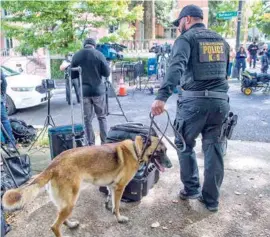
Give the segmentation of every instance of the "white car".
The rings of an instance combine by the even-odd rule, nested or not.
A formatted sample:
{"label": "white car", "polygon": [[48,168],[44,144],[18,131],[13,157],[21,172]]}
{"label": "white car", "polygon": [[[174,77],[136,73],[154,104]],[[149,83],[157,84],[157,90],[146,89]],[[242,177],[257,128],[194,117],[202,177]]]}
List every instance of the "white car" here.
{"label": "white car", "polygon": [[44,103],[48,100],[46,90],[42,85],[42,81],[44,78],[40,76],[20,73],[5,66],[0,66],[6,76],[7,86],[7,96],[6,100],[8,111],[8,115],[11,115],[15,113],[17,109],[27,108],[39,105]]}

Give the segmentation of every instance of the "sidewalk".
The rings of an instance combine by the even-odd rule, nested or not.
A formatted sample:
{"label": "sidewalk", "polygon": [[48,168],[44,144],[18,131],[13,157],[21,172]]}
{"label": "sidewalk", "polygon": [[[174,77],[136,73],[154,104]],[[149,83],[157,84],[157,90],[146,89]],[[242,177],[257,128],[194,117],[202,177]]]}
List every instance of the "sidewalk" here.
{"label": "sidewalk", "polygon": [[[227,155],[224,160],[225,164],[225,176],[221,191],[220,211],[214,214],[209,212],[197,201],[180,201],[177,196],[180,187],[178,159],[175,150],[168,145],[168,154],[172,161],[174,167],[161,174],[160,180],[143,200],[138,203],[121,203],[122,214],[130,217],[130,222],[126,224],[118,224],[112,214],[104,208],[105,196],[99,192],[97,187],[87,183],[83,184],[81,194],[73,213],[72,217],[80,221],[80,227],[76,230],[70,230],[66,227],[62,226],[63,234],[75,237],[147,237],[243,237],[270,237],[270,144],[253,142],[229,141],[229,145]],[[50,228],[56,216],[56,210],[46,193],[42,192],[33,203],[29,204],[21,211],[17,212],[12,225],[12,230],[6,237],[42,237],[53,236]],[[45,153],[38,152],[31,156],[33,170],[42,170],[50,160],[49,151],[45,149]],[[203,158],[200,141],[198,139],[196,149],[201,179],[203,181]],[[160,227],[150,228],[154,222],[160,222]]]}

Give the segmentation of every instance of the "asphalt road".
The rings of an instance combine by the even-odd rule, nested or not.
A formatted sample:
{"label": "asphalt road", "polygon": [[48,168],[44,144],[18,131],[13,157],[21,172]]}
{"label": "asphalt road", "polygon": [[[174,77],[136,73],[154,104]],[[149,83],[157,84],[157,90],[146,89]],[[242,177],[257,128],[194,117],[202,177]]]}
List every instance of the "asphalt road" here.
{"label": "asphalt road", "polygon": [[[256,92],[246,97],[240,90],[240,82],[236,80],[230,80],[230,92],[229,90],[231,110],[240,117],[233,136],[233,140],[253,141],[270,142],[270,95],[261,92]],[[150,124],[149,115],[151,103],[154,101],[155,96],[145,92],[136,91],[133,97],[132,92],[128,96],[119,98],[122,106],[127,117],[130,121],[140,122],[144,124]],[[55,89],[55,93],[51,101],[51,114],[54,121],[57,126],[71,124],[71,110],[65,100],[65,92],[63,88]],[[38,106],[18,111],[13,117],[24,120],[29,124],[41,126],[43,125],[47,114],[47,104]],[[167,108],[173,121],[175,115],[177,95],[173,95],[167,102]],[[108,115],[108,123],[109,127],[113,125],[126,122],[123,116]],[[109,109],[110,113],[120,113],[119,107],[115,98],[109,98]],[[77,103],[74,107],[75,122],[79,123],[81,118],[80,111],[80,105]],[[164,129],[166,124],[166,115],[157,117],[158,124]],[[95,118],[93,124],[96,131],[98,131],[98,124]],[[168,128],[167,134],[171,136],[173,134],[172,129]]]}

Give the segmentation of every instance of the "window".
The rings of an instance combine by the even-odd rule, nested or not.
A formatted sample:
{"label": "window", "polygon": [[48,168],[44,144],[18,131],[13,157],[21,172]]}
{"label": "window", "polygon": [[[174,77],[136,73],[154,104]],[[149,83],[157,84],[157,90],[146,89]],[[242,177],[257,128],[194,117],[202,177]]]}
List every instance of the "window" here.
{"label": "window", "polygon": [[164,30],[165,38],[169,39],[173,39],[177,37],[177,28],[167,28],[165,29]]}
{"label": "window", "polygon": [[5,38],[5,41],[6,47],[4,48],[9,49],[13,48],[13,40],[10,38]]}

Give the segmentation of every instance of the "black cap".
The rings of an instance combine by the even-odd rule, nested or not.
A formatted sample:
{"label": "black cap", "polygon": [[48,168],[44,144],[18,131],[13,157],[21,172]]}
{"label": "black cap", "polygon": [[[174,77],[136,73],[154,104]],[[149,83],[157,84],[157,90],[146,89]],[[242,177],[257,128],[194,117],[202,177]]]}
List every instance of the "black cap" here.
{"label": "black cap", "polygon": [[202,19],[203,19],[203,12],[201,8],[195,5],[188,5],[184,7],[181,11],[178,18],[174,21],[173,20],[172,24],[177,27],[179,26],[179,20],[180,20],[184,17],[189,16],[194,17],[198,17]]}
{"label": "black cap", "polygon": [[87,44],[92,45],[95,47],[96,45],[96,41],[92,38],[88,38],[84,40],[84,42],[83,46],[85,47]]}

